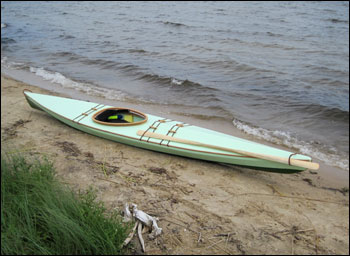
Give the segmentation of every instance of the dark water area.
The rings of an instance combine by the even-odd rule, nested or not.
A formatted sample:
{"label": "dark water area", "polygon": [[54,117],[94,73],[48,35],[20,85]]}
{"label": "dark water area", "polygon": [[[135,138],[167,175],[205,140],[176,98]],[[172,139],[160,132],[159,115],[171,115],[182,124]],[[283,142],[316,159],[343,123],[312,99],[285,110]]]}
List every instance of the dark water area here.
{"label": "dark water area", "polygon": [[349,2],[144,2],[5,2],[1,2],[1,58],[2,68],[26,71],[52,83],[52,87],[63,87],[113,100],[156,104],[181,110],[180,114],[210,122],[217,120],[228,120],[232,125],[232,129],[238,129],[257,138],[298,150],[302,153],[318,158],[328,164],[347,170],[349,167]]}

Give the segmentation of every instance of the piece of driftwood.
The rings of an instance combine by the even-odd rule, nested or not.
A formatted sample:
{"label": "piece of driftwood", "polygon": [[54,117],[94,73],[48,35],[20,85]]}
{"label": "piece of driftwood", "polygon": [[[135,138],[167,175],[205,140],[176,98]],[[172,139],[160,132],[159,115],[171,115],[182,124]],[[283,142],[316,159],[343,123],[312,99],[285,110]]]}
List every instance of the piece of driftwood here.
{"label": "piece of driftwood", "polygon": [[142,224],[139,220],[138,222],[138,237],[142,247],[143,252],[145,252],[145,246],[144,241],[142,235]]}
{"label": "piece of driftwood", "polygon": [[125,203],[124,206],[124,210],[123,208],[124,212],[124,215],[123,222],[127,222],[132,221],[132,215],[129,209],[129,207],[128,203]]}
{"label": "piece of driftwood", "polygon": [[141,223],[151,228],[152,229],[152,233],[149,236],[150,239],[153,239],[161,234],[162,230],[162,228],[159,228],[157,224],[158,218],[153,217],[142,211],[137,209],[137,205],[136,204],[132,204],[132,208],[133,216],[134,217],[140,221],[141,221]]}
{"label": "piece of driftwood", "polygon": [[130,233],[123,243],[123,246],[125,246],[129,244],[129,243],[132,239],[136,231],[136,229],[139,223],[139,221],[137,221],[134,226],[131,233]]}
{"label": "piece of driftwood", "polygon": [[128,203],[126,203],[125,202],[123,211],[124,213],[124,217],[123,221],[125,222],[129,222],[134,220],[136,221],[134,226],[131,232],[126,239],[123,244],[123,246],[126,246],[132,239],[135,234],[137,228],[138,237],[142,247],[143,252],[145,252],[145,244],[142,235],[142,233],[151,231],[152,232],[148,235],[150,239],[154,239],[161,234],[163,228],[159,228],[157,222],[159,219],[151,216],[141,210],[138,209],[136,204],[131,204],[131,211]]}

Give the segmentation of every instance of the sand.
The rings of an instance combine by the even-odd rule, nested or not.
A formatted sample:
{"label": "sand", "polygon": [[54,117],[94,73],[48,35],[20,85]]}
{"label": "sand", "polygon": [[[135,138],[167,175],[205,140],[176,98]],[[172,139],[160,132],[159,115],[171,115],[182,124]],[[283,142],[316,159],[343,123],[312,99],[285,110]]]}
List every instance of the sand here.
{"label": "sand", "polygon": [[[109,210],[122,210],[125,202],[136,203],[140,209],[160,219],[159,224],[164,234],[152,241],[145,234],[146,254],[275,254],[349,254],[349,208],[348,179],[337,185],[331,184],[320,173],[307,171],[297,174],[277,174],[173,156],[136,148],[99,138],[74,129],[56,120],[45,113],[31,108],[26,101],[22,93],[24,87],[34,92],[59,95],[18,81],[2,75],[1,80],[1,143],[2,153],[16,150],[26,152],[33,155],[44,155],[53,161],[59,178],[75,190],[85,190],[91,186],[97,190],[98,199],[103,201]],[[139,242],[134,239],[129,254],[141,254]]]}

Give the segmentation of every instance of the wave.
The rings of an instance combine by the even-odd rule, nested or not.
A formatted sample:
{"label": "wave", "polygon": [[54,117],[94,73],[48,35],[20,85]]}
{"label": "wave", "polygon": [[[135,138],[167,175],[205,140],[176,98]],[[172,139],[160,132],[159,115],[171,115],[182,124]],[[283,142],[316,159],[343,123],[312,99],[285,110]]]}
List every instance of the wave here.
{"label": "wave", "polygon": [[276,33],[275,33],[268,31],[266,33],[267,36],[276,37],[283,37],[284,35]]}
{"label": "wave", "polygon": [[333,18],[329,19],[326,20],[329,21],[333,23],[344,23],[348,24],[350,22],[348,20],[344,20]]}
{"label": "wave", "polygon": [[143,55],[146,56],[158,56],[161,54],[158,52],[149,51],[142,49],[136,49],[138,48],[134,49],[135,48],[127,50],[128,53],[137,54]]}
{"label": "wave", "polygon": [[56,57],[75,57],[77,58],[82,57],[82,56],[75,54],[71,52],[70,52],[62,51],[64,52],[59,52],[51,53],[51,56]]}
{"label": "wave", "polygon": [[138,73],[138,79],[140,80],[144,80],[148,82],[151,82],[159,84],[157,85],[170,86],[171,89],[176,90],[180,90],[188,92],[190,91],[203,92],[203,90],[208,91],[218,91],[218,89],[217,89],[203,85],[199,83],[191,81],[187,79],[184,80],[172,77],[161,76],[156,74],[150,74],[139,72]]}
{"label": "wave", "polygon": [[[97,67],[101,69],[117,70],[121,71],[120,70],[130,74],[130,75],[134,75],[138,73],[140,69],[140,67],[136,65],[132,64],[127,64],[113,60],[101,59],[94,59],[77,54],[71,52],[67,52],[63,51],[64,52],[58,52],[50,54],[50,57],[56,61],[57,61],[57,58],[63,58],[67,60],[65,61],[72,62],[77,62],[86,65],[93,66]],[[129,52],[131,53],[135,53],[154,54],[151,52],[147,52],[143,50],[137,49],[130,49]],[[156,54],[158,53],[153,53]]]}
{"label": "wave", "polygon": [[[232,46],[234,44],[238,44],[255,48],[260,47],[266,49],[264,48],[271,49],[269,48],[275,49],[291,51],[296,50],[294,51],[301,50],[306,50],[303,48],[290,45],[286,45],[285,43],[277,42],[269,43],[260,41],[252,40],[254,41],[244,39],[242,38],[225,38],[220,41],[221,44],[231,45]],[[269,32],[255,32],[250,35],[253,36],[260,36],[264,37],[268,36],[270,37],[274,37],[287,38],[283,41],[286,42],[289,40],[285,35]],[[223,34],[238,33],[229,29],[230,30],[225,30],[219,29],[221,30],[212,30],[215,32],[219,32]]]}
{"label": "wave", "polygon": [[[6,56],[1,56],[1,65],[6,68],[17,70],[23,70],[28,71],[32,73],[46,81],[59,85],[65,88],[77,90],[81,92],[85,93],[89,95],[96,96],[112,100],[123,100],[126,98],[126,94],[118,90],[114,89],[106,88],[98,86],[88,82],[78,81],[69,78],[58,72],[50,71],[45,69],[41,67],[33,67],[28,65],[24,63],[14,62],[15,61],[10,62]],[[72,53],[62,52],[58,55],[68,56],[72,57]]]}
{"label": "wave", "polygon": [[307,68],[308,68],[312,71],[326,75],[331,75],[335,76],[335,75],[339,77],[349,77],[349,71],[345,69],[343,70],[333,68],[335,67],[327,66],[323,66],[315,65],[315,64],[311,66],[307,66]]}
{"label": "wave", "polygon": [[329,146],[323,145],[318,142],[313,141],[309,142],[303,141],[298,139],[292,135],[288,132],[276,130],[273,131],[259,127],[256,127],[250,124],[234,119],[232,122],[234,126],[245,133],[266,141],[268,141],[278,145],[282,145],[292,149],[297,150],[302,154],[308,155],[316,158],[321,160],[328,165],[334,166],[349,171],[349,159],[339,153],[336,148]]}
{"label": "wave", "polygon": [[16,43],[16,40],[15,40],[11,38],[5,37],[3,38],[2,36],[1,41],[2,46],[4,44],[11,44]]}
{"label": "wave", "polygon": [[[167,105],[169,104],[173,104],[177,101],[176,98],[181,98],[182,105],[185,105],[189,107],[194,107],[199,105],[211,107],[214,109],[219,106],[221,112],[226,110],[222,105],[222,101],[219,96],[221,91],[218,89],[214,88],[186,79],[181,79],[173,77],[161,76],[157,74],[152,74],[141,72],[134,72],[134,77],[138,80],[142,81],[152,86],[154,91],[159,91],[155,97],[157,99],[156,102],[160,102]],[[148,101],[152,101],[151,99],[147,99]]]}
{"label": "wave", "polygon": [[142,49],[129,49],[128,52],[131,53],[146,53],[146,51]]}
{"label": "wave", "polygon": [[[137,65],[124,63],[113,60],[99,59],[94,59],[70,52],[66,51],[50,53],[50,58],[56,62],[61,60],[63,63],[72,62],[92,66],[100,69],[121,71],[134,79],[152,83],[152,84],[157,86],[166,87],[175,92],[190,93],[199,97],[203,96],[207,101],[208,97],[210,100],[217,101],[215,93],[220,91],[220,90],[191,80],[168,76],[162,76],[158,74],[149,73],[141,67]],[[133,48],[128,50],[129,53],[144,54],[153,54],[152,52],[148,52],[142,49]],[[247,70],[248,68],[243,65],[241,68]],[[218,65],[223,62],[215,62]]]}
{"label": "wave", "polygon": [[55,38],[56,39],[61,39],[66,40],[70,39],[74,39],[77,38],[71,35],[62,34]]}
{"label": "wave", "polygon": [[7,62],[8,58],[5,56],[1,56],[1,65],[7,66],[7,64],[8,60]]}
{"label": "wave", "polygon": [[82,64],[96,66],[101,69],[107,69],[116,70],[117,68],[122,69],[123,69],[123,67],[121,63],[109,60],[101,59],[93,59],[80,55],[70,52],[58,52],[50,54],[50,57],[56,61],[57,61],[57,58],[64,58],[69,62],[78,62]]}
{"label": "wave", "polygon": [[107,99],[117,100],[121,100],[125,98],[125,94],[117,90],[113,89],[109,89],[97,86],[90,83],[78,82],[66,77],[62,74],[58,72],[54,72],[46,70],[43,68],[29,67],[30,72],[31,72],[47,81],[49,81],[52,83],[58,84],[66,88],[73,89],[95,96],[103,97]]}
{"label": "wave", "polygon": [[6,28],[8,25],[5,23],[1,23],[1,29]]}
{"label": "wave", "polygon": [[349,111],[335,107],[328,106],[316,104],[305,103],[286,101],[283,105],[279,104],[287,109],[283,114],[286,116],[291,116],[295,113],[300,113],[307,114],[307,116],[313,120],[326,120],[330,122],[337,122],[337,124],[343,123],[344,124],[349,124]]}
{"label": "wave", "polygon": [[16,69],[26,69],[27,67],[28,66],[23,63],[17,62],[12,61],[12,62],[8,60],[9,59],[5,56],[1,56],[1,65],[5,67],[5,68]]}
{"label": "wave", "polygon": [[165,21],[161,22],[166,25],[168,25],[176,27],[190,27],[186,25],[185,24],[173,22],[166,21],[164,22]]}
{"label": "wave", "polygon": [[233,58],[222,60],[207,60],[194,57],[191,57],[190,60],[192,62],[199,66],[203,67],[207,67],[213,69],[217,69],[221,71],[222,72],[228,72],[231,74],[234,72],[242,72],[242,74],[249,73],[249,72],[260,73],[276,73],[276,71],[274,71],[251,64],[245,63],[241,61],[236,60]]}

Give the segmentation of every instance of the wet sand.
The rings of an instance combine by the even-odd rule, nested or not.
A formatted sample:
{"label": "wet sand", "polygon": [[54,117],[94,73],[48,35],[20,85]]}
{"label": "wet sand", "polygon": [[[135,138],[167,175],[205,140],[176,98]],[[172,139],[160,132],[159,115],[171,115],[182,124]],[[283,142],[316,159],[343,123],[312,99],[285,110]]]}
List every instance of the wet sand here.
{"label": "wet sand", "polygon": [[[158,224],[163,230],[163,234],[155,240],[149,240],[145,234],[146,253],[154,254],[349,254],[349,180],[340,177],[333,182],[329,181],[329,172],[323,171],[317,172],[307,171],[297,174],[278,174],[190,159],[158,153],[121,144],[90,135],[72,128],[56,120],[45,113],[31,108],[26,101],[22,93],[24,87],[34,92],[54,95],[58,94],[14,80],[1,75],[1,141],[2,153],[16,150],[35,155],[46,155],[53,161],[59,178],[76,190],[88,188],[92,186],[97,189],[98,199],[104,201],[108,209],[122,210],[124,202],[136,203],[140,209],[160,219]],[[135,240],[130,253],[141,253],[139,243]]]}

